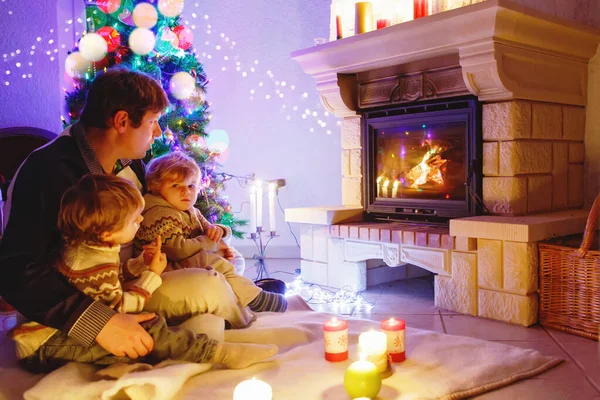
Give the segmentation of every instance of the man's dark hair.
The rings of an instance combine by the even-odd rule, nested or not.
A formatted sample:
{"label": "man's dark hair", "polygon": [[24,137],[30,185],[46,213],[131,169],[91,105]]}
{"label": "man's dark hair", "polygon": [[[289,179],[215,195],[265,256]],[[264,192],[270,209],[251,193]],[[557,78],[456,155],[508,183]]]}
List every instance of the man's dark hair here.
{"label": "man's dark hair", "polygon": [[135,128],[139,127],[146,112],[162,112],[169,104],[167,96],[159,83],[146,74],[121,67],[108,69],[97,76],[92,83],[87,95],[87,101],[81,114],[80,121],[86,127],[108,128],[110,119],[120,110],[126,111]]}

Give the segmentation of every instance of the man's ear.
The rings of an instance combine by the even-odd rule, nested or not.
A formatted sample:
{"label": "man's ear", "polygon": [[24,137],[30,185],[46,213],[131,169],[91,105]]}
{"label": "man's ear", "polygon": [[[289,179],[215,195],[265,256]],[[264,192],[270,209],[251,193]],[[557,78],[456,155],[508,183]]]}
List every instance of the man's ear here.
{"label": "man's ear", "polygon": [[126,127],[129,120],[128,114],[125,110],[120,110],[115,113],[115,114],[112,119],[113,125],[116,130],[120,133],[123,133]]}

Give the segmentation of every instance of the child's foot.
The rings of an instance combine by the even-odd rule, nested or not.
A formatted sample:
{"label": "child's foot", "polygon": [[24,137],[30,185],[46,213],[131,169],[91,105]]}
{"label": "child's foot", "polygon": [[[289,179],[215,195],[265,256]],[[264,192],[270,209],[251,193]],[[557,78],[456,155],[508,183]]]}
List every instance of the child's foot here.
{"label": "child's foot", "polygon": [[264,345],[245,343],[218,343],[213,360],[214,363],[222,364],[229,368],[236,369],[242,369],[259,362],[266,360],[276,354],[279,350],[277,346],[272,344]]}
{"label": "child's foot", "polygon": [[269,292],[262,290],[258,296],[251,301],[248,305],[252,311],[259,312],[269,311],[276,312],[284,312],[287,308],[287,302],[286,298],[282,295],[277,293]]}

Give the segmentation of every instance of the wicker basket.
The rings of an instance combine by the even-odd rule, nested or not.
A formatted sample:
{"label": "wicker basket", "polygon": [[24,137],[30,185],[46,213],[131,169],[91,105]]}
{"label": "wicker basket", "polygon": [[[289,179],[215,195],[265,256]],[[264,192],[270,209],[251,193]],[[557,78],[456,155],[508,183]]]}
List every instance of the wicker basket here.
{"label": "wicker basket", "polygon": [[540,281],[540,323],[545,326],[592,339],[598,340],[600,323],[600,252],[595,238],[600,211],[600,194],[592,206],[580,247],[577,249],[577,244],[569,246],[569,239],[573,237],[562,238],[539,245]]}

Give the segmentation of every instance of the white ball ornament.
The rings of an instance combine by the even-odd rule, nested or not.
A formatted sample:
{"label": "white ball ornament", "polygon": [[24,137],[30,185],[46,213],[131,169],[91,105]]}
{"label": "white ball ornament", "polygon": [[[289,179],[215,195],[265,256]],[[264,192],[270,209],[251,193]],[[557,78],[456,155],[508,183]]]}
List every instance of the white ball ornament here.
{"label": "white ball ornament", "polygon": [[178,16],[183,11],[184,5],[184,0],[158,0],[158,9],[165,17],[174,18]]}
{"label": "white ball ornament", "polygon": [[170,92],[176,99],[180,100],[184,100],[190,97],[194,91],[196,82],[194,77],[192,77],[189,73],[181,71],[174,74],[170,81]]}
{"label": "white ball ornament", "polygon": [[88,33],[84,36],[83,36],[79,43],[79,50],[82,56],[89,61],[95,62],[103,59],[106,55],[108,48],[106,40],[100,35],[96,33]]}
{"label": "white ball ornament", "polygon": [[150,29],[157,23],[158,17],[158,13],[155,7],[148,3],[140,3],[134,7],[132,18],[134,23],[137,27]]}
{"label": "white ball ornament", "polygon": [[78,78],[83,76],[88,70],[90,66],[90,62],[83,57],[80,52],[73,52],[67,56],[65,60],[65,71],[70,77],[74,78]]}
{"label": "white ball ornament", "polygon": [[156,41],[156,39],[153,32],[146,28],[135,28],[131,33],[129,37],[129,46],[133,52],[139,55],[146,55],[150,53],[154,48]]}

